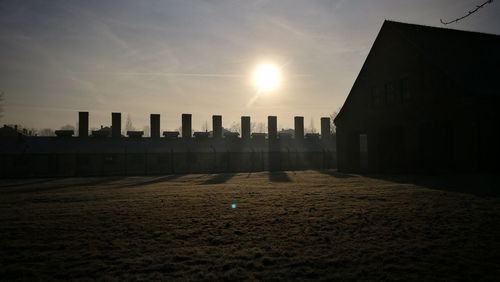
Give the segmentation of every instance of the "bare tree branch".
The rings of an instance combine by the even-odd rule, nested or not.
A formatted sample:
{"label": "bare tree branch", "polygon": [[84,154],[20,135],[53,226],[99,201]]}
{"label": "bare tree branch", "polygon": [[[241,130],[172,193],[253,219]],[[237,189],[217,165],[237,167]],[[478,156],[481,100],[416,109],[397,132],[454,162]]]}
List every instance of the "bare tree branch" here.
{"label": "bare tree branch", "polygon": [[463,19],[468,17],[479,10],[480,9],[484,7],[485,5],[490,4],[495,0],[487,0],[487,1],[479,5],[477,5],[475,9],[471,11],[467,11],[469,12],[465,15],[454,20],[450,21],[443,21],[443,19],[440,19],[440,22],[444,25],[446,25],[457,22]]}

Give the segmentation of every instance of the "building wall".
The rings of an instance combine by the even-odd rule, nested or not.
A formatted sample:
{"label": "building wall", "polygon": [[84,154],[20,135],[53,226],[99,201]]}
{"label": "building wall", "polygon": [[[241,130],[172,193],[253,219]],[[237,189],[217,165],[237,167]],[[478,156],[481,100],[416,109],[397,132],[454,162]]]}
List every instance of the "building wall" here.
{"label": "building wall", "polygon": [[[498,127],[493,120],[498,120],[498,99],[493,97],[482,99],[476,97],[472,91],[463,89],[460,82],[438,67],[415,46],[394,31],[388,29],[379,34],[342,110],[342,115],[336,120],[337,134],[338,168],[343,171],[394,172],[410,171],[415,172],[431,171],[435,172],[493,170],[498,169]],[[359,138],[360,134],[367,134],[368,144],[368,167],[362,168],[361,161]],[[394,86],[396,90],[387,90]],[[382,97],[379,103],[376,97]],[[395,99],[388,99],[394,95]]]}

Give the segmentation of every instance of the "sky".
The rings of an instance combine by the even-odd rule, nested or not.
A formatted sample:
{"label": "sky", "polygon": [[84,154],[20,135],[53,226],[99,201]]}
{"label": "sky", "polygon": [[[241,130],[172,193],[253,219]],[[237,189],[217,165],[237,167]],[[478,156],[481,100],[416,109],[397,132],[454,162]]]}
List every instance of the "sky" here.
{"label": "sky", "polygon": [[[161,113],[161,130],[173,130],[180,126],[182,113],[193,113],[193,129],[200,130],[206,122],[211,129],[211,115],[223,115],[223,126],[228,127],[245,115],[251,116],[253,122],[266,122],[268,114],[278,116],[278,128],[293,128],[293,116],[304,116],[307,127],[312,121],[318,128],[320,117],[328,116],[342,106],[385,19],[441,27],[439,20],[457,18],[484,1],[466,0],[260,0],[225,1],[219,0],[136,1],[86,0],[17,1],[1,0],[0,5],[0,91],[4,92],[4,114],[1,124],[17,124],[31,128],[59,128],[67,124],[76,125],[79,111],[90,111],[90,126],[94,128],[111,123],[111,112],[121,112],[124,124],[126,115],[130,115],[134,126],[140,130],[149,123],[149,113]],[[500,1],[495,1],[470,17],[446,27],[457,29],[500,34]],[[273,63],[281,67],[283,78],[279,88],[254,98],[257,91],[252,82],[252,71],[262,62]]]}

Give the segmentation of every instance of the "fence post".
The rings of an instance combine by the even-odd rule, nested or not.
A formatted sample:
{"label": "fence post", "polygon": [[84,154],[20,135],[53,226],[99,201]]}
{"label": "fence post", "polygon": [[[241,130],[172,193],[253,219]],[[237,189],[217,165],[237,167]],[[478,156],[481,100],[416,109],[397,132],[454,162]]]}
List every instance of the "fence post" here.
{"label": "fence post", "polygon": [[213,162],[212,173],[216,173],[217,169],[217,153],[216,149],[212,146],[213,158]]}
{"label": "fence post", "polygon": [[170,162],[171,170],[171,174],[175,174],[174,163],[174,158],[173,149],[170,149]]}
{"label": "fence post", "polygon": [[148,175],[148,154],[146,149],[145,154],[145,174]]}

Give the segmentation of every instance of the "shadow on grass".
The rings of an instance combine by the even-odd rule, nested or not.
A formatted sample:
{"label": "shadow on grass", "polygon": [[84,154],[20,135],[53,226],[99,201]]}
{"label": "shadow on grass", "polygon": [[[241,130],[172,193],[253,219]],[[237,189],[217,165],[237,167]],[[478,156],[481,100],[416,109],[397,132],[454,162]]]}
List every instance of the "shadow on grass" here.
{"label": "shadow on grass", "polygon": [[162,176],[144,180],[129,184],[122,186],[125,187],[135,187],[148,185],[160,183],[165,182],[182,177],[184,175],[182,174],[171,174],[173,175]]}
{"label": "shadow on grass", "polygon": [[268,173],[269,180],[273,182],[292,182],[292,181],[286,172],[282,171],[273,171]]}
{"label": "shadow on grass", "polygon": [[398,183],[411,184],[435,190],[462,193],[485,197],[500,197],[500,176],[492,173],[479,173],[475,174],[454,174],[432,175],[366,175],[367,177],[389,181]]}
{"label": "shadow on grass", "polygon": [[356,176],[344,173],[338,172],[335,170],[329,170],[323,169],[325,170],[316,170],[316,172],[326,175],[327,175],[338,178],[349,178],[356,177]]}
{"label": "shadow on grass", "polygon": [[213,176],[200,184],[201,185],[222,184],[228,181],[236,175],[236,173],[221,173]]}

